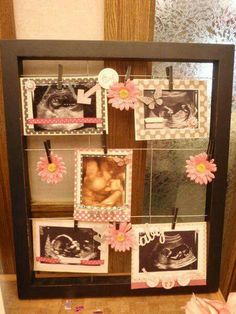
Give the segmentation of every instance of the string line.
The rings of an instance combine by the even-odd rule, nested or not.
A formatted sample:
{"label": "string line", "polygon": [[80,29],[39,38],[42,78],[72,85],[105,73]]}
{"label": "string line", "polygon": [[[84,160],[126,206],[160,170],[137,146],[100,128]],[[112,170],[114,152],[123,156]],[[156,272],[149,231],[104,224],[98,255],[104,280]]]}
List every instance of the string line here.
{"label": "string line", "polygon": [[[134,151],[202,151],[206,149],[204,148],[118,148],[123,150],[130,149]],[[90,147],[91,146],[87,147],[83,147],[67,148],[54,148],[51,150],[56,151],[73,151],[79,149],[85,149]],[[26,148],[25,151],[33,152],[34,151],[46,151],[42,148]],[[96,147],[98,148],[93,148],[96,149],[103,149],[100,147]],[[88,144],[90,145],[90,143]]]}
{"label": "string line", "polygon": [[[167,76],[163,76],[143,74],[131,74],[130,77],[137,78],[141,77],[142,78],[161,79],[168,79]],[[175,76],[173,80],[178,79],[182,80],[186,79],[191,80],[202,79],[209,80],[213,80],[216,78],[212,77],[197,76],[195,77],[186,76],[182,77],[178,76]],[[56,78],[58,76],[54,74],[46,74],[42,75],[36,74],[29,74],[27,75],[21,75],[21,77],[46,77],[44,76]],[[62,76],[67,77],[78,77],[89,76],[88,72],[88,68],[86,64],[86,73],[70,74],[65,74]],[[93,74],[89,74],[93,77],[97,77],[99,75]],[[119,73],[119,77],[125,77],[126,75],[124,74],[120,75]]]}
{"label": "string line", "polygon": [[[52,217],[34,218],[31,217],[27,219],[31,220],[37,219],[48,220],[69,220],[74,221],[73,217],[69,216],[71,217]],[[204,218],[209,216],[207,215],[200,214],[198,215],[178,215],[177,218],[190,218],[195,217]],[[175,216],[173,215],[151,215],[151,218],[172,218]],[[150,218],[150,215],[131,215],[130,218]]]}
{"label": "string line", "polygon": [[151,215],[152,207],[151,209],[152,205],[152,189],[153,183],[152,179],[153,175],[153,151],[152,147],[153,142],[149,143],[151,144],[151,151],[150,162],[151,160],[150,165],[150,177],[149,194],[149,210],[150,224],[151,222]]}
{"label": "string line", "polygon": [[86,68],[87,76],[89,76],[89,61],[87,59]]}
{"label": "string line", "polygon": [[89,143],[89,148],[91,148],[91,136],[89,134],[89,139],[88,137]]}
{"label": "string line", "polygon": [[[181,151],[185,150],[186,151],[203,150],[199,148],[154,148],[153,145],[153,141],[150,142],[150,147],[148,148],[131,148],[132,150],[137,151],[149,151],[151,152],[150,157],[150,175],[149,196],[149,204],[148,215],[131,215],[130,218],[147,218],[149,219],[149,223],[152,223],[152,218],[172,218],[175,216],[173,215],[152,215],[152,200],[153,178],[153,152],[156,151]],[[51,220],[69,220],[74,221],[73,217],[69,216],[71,217],[60,217],[40,218],[38,219]],[[206,217],[208,216],[206,215],[178,215],[177,219],[178,218]],[[79,149],[79,147],[75,147],[77,148],[60,148],[52,149],[55,151],[74,151],[75,149]],[[24,150],[30,152],[39,151],[46,151],[42,148],[28,148]],[[89,134],[88,139],[88,143],[89,149],[91,146],[91,137]],[[29,220],[37,219],[39,218],[29,218]]]}

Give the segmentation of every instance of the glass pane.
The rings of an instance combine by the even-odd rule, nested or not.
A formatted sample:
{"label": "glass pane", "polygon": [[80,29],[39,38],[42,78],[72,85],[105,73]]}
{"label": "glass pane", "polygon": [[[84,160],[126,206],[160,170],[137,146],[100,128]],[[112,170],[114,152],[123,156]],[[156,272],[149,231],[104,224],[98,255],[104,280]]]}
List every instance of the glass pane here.
{"label": "glass pane", "polygon": [[[196,0],[180,0],[156,0],[155,25],[154,33],[155,41],[162,42],[208,43],[231,43],[236,44],[236,2],[233,0]],[[232,209],[232,204],[233,196],[236,191],[236,187],[234,183],[236,175],[235,167],[236,161],[235,159],[236,151],[236,78],[234,76],[231,125],[230,152],[228,178],[228,190],[226,208],[226,221],[230,216]],[[210,98],[212,66],[211,64],[202,64],[184,63],[178,64],[174,63],[174,78],[190,78],[203,79],[208,81],[208,94]],[[181,205],[183,209],[189,202],[190,206],[188,213],[192,213],[192,206],[198,204],[198,210],[203,206],[202,199],[204,191],[197,191],[197,187],[194,188],[194,192],[190,193],[193,186],[188,183],[188,192],[183,188],[184,184],[180,177],[171,180],[171,174],[167,181],[174,187],[179,185],[179,194],[182,186],[182,194],[185,200]],[[153,66],[153,76],[165,76],[165,67],[170,64],[156,63]],[[201,147],[203,152],[206,148],[206,142],[197,141],[195,140],[185,143],[181,140],[179,145],[191,147]],[[172,147],[176,147],[176,143],[165,143],[159,142],[158,145]],[[184,163],[185,152],[179,152],[177,160],[177,165],[181,159],[181,155]],[[154,169],[154,176],[158,176],[160,170]],[[168,190],[163,185],[163,195]],[[165,158],[165,154],[159,159]],[[173,156],[171,152],[168,156]],[[175,169],[179,174],[179,169]],[[173,202],[169,198],[169,203]],[[172,187],[169,187],[170,192]]]}
{"label": "glass pane", "polygon": [[145,213],[153,215],[171,215],[174,207],[179,207],[179,215],[204,215],[205,207],[205,201],[206,187],[194,184],[187,179],[185,171],[185,160],[189,158],[189,155],[194,155],[199,152],[196,150],[156,150],[154,148],[153,152],[149,152],[147,159],[147,170],[145,180]]}

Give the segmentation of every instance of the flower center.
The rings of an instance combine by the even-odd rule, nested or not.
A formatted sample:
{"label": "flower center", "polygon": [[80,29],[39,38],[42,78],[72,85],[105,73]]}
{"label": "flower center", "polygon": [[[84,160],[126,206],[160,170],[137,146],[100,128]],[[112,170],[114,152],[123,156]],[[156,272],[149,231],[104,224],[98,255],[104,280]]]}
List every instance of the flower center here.
{"label": "flower center", "polygon": [[196,166],[196,170],[201,173],[204,173],[206,171],[206,167],[204,163],[200,163]]}
{"label": "flower center", "polygon": [[126,99],[129,95],[129,93],[127,89],[124,88],[120,90],[119,93],[119,97],[122,99]]}
{"label": "flower center", "polygon": [[55,172],[57,168],[56,164],[55,163],[52,163],[48,164],[47,168],[49,172]]}
{"label": "flower center", "polygon": [[119,242],[123,242],[125,239],[125,235],[121,233],[119,233],[116,238],[117,241]]}

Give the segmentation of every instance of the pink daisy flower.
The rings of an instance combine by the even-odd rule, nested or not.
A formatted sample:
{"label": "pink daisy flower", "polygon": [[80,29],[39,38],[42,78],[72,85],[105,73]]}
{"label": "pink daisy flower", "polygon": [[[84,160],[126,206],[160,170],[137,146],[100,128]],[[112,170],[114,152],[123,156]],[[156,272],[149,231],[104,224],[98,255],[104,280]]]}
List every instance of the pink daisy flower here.
{"label": "pink daisy flower", "polygon": [[131,223],[123,222],[121,223],[120,223],[118,231],[116,228],[116,224],[110,224],[107,236],[107,240],[108,242],[115,251],[123,252],[127,250],[129,250],[135,245],[134,232],[133,234]]}
{"label": "pink daisy flower", "polygon": [[121,83],[114,83],[110,88],[108,92],[108,98],[110,98],[108,102],[113,107],[117,109],[124,110],[129,110],[130,108],[134,109],[137,105],[138,103],[137,96],[139,92],[137,88],[133,82],[129,80],[125,81],[127,82]]}
{"label": "pink daisy flower", "polygon": [[63,177],[63,174],[66,174],[66,168],[62,158],[57,155],[53,153],[50,154],[50,155],[52,162],[53,163],[49,163],[47,157],[40,157],[40,161],[37,162],[37,167],[36,169],[38,174],[41,178],[41,181],[47,182],[49,185],[49,183],[56,184],[61,181],[62,181]]}
{"label": "pink daisy flower", "polygon": [[212,173],[217,171],[217,167],[215,163],[214,164],[214,159],[208,160],[208,155],[205,153],[201,153],[195,156],[190,156],[190,160],[186,160],[186,169],[187,177],[191,180],[202,185],[212,181],[215,177],[216,176]]}

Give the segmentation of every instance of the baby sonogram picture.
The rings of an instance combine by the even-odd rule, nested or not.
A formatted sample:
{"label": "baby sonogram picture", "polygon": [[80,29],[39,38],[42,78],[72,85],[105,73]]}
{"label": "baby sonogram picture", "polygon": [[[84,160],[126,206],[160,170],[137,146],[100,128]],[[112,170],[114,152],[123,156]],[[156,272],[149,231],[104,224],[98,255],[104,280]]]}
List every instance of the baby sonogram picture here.
{"label": "baby sonogram picture", "polygon": [[98,83],[96,77],[67,77],[63,78],[62,86],[59,88],[56,79],[48,77],[42,78],[33,77],[27,78],[20,78],[22,95],[22,104],[24,135],[41,135],[48,134],[52,135],[75,134],[102,134],[104,130],[107,132],[107,123],[106,100],[105,93]]}

